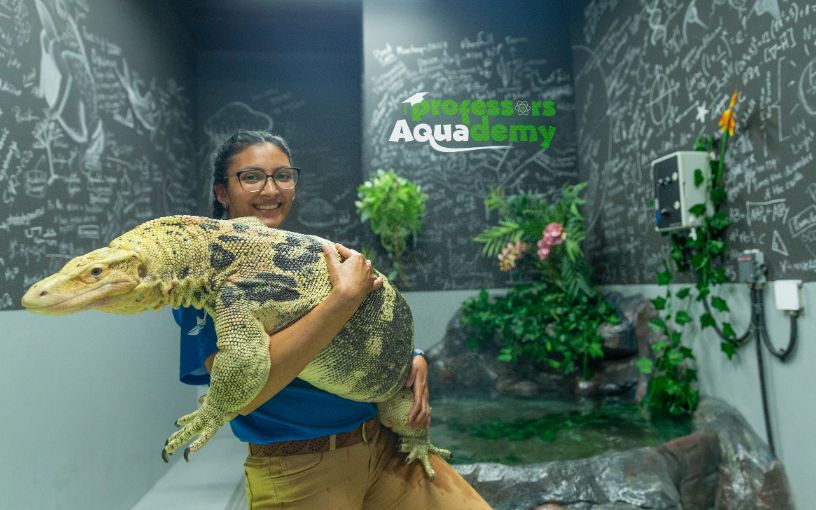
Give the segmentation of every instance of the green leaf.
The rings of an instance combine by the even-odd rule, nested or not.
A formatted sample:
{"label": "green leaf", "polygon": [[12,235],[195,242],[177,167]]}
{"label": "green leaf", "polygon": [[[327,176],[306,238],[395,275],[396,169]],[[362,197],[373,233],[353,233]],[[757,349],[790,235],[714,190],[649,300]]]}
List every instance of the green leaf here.
{"label": "green leaf", "polygon": [[691,289],[692,288],[686,287],[677,292],[677,296],[679,299],[683,299],[687,297],[690,293]]}
{"label": "green leaf", "polygon": [[672,331],[671,336],[670,334],[671,346],[675,346],[679,345],[682,339],[682,333],[679,331]]}
{"label": "green leaf", "polygon": [[723,341],[720,345],[721,347],[721,351],[725,353],[730,361],[736,352],[736,346],[732,343],[727,341]]}
{"label": "green leaf", "polygon": [[683,326],[693,321],[693,320],[689,313],[681,310],[676,313],[675,321],[678,325]]}
{"label": "green leaf", "polygon": [[658,285],[666,285],[670,283],[672,279],[672,276],[670,271],[663,271],[657,273]]}
{"label": "green leaf", "polygon": [[725,322],[724,321],[722,331],[723,329],[723,335],[727,338],[731,339],[736,338],[736,334],[731,324],[727,322]]}
{"label": "green leaf", "polygon": [[710,240],[708,244],[708,249],[709,253],[715,255],[719,254],[723,252],[725,248],[725,242],[718,240]]}
{"label": "green leaf", "polygon": [[639,369],[642,374],[651,374],[653,371],[653,363],[651,359],[647,358],[640,358],[635,361],[635,366]]}
{"label": "green leaf", "polygon": [[716,187],[711,190],[710,195],[712,202],[715,206],[719,205],[725,202],[727,198],[727,194],[724,188],[720,187]]}
{"label": "green leaf", "polygon": [[708,263],[709,259],[704,253],[698,251],[692,258],[692,266],[696,269],[702,269]]}
{"label": "green leaf", "polygon": [[689,209],[690,210],[688,211],[697,216],[702,216],[705,214],[706,210],[706,205],[703,203],[699,203],[701,204],[696,204]]}
{"label": "green leaf", "polygon": [[699,188],[703,183],[705,179],[702,170],[698,168],[697,167],[694,171],[694,185]]}
{"label": "green leaf", "polygon": [[649,325],[651,329],[657,332],[662,332],[666,329],[666,325],[664,321],[662,319],[658,318],[654,318],[649,321]]}
{"label": "green leaf", "polygon": [[668,351],[668,359],[669,363],[673,366],[677,366],[681,364],[685,359],[682,353],[676,350]]}
{"label": "green leaf", "polygon": [[723,268],[717,268],[713,271],[711,279],[715,283],[725,283],[729,281],[726,273]]}
{"label": "green leaf", "polygon": [[664,310],[666,306],[667,300],[661,297],[657,297],[653,299],[652,298],[651,302],[654,306],[656,310]]}
{"label": "green leaf", "polygon": [[700,317],[701,330],[706,328],[715,326],[716,322],[712,315],[708,313],[703,313]]}
{"label": "green leaf", "polygon": [[716,296],[712,296],[711,303],[712,307],[721,312],[725,312],[730,310],[726,302],[721,298]]}
{"label": "green leaf", "polygon": [[710,219],[708,223],[712,231],[717,232],[722,230],[726,228],[731,224],[731,220],[722,212],[716,212]]}

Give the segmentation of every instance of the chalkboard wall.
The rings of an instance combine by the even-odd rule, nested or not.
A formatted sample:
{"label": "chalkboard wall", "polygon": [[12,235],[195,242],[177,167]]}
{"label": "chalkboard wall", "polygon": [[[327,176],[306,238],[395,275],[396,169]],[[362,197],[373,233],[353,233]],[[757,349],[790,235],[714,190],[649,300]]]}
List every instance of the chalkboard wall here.
{"label": "chalkboard wall", "polygon": [[732,255],[739,249],[758,248],[765,253],[771,279],[798,278],[811,281],[816,267],[816,175],[814,157],[816,126],[816,5],[806,1],[764,0],[661,1],[647,2],[603,0],[585,2],[575,15],[572,47],[578,133],[578,157],[581,179],[589,181],[587,217],[591,228],[587,249],[600,280],[609,283],[654,283],[660,259],[665,255],[667,241],[654,232],[650,161],[675,150],[691,150],[698,135],[716,133],[718,120],[735,88],[741,93],[736,110],[736,136],[732,139],[726,161],[729,214],[734,223],[727,232]]}
{"label": "chalkboard wall", "polygon": [[[761,248],[767,255],[771,278],[811,278],[816,266],[816,175],[813,158],[816,104],[816,8],[803,1],[741,0],[630,2],[610,0],[581,2],[369,1],[327,5],[287,3],[272,8],[260,2],[239,2],[250,14],[218,2],[203,2],[205,14],[190,4],[116,0],[6,0],[0,4],[0,310],[18,308],[22,290],[75,255],[103,245],[125,229],[153,217],[178,213],[209,214],[211,206],[210,156],[216,145],[236,127],[268,128],[289,138],[297,165],[304,167],[295,208],[285,227],[335,239],[359,248],[378,244],[355,213],[356,186],[379,169],[391,168],[419,184],[430,197],[425,225],[407,265],[408,290],[439,290],[506,286],[509,281],[471,238],[496,219],[482,205],[492,186],[501,186],[509,193],[533,188],[553,200],[564,183],[588,180],[586,215],[591,234],[586,248],[601,283],[650,283],[667,246],[653,230],[649,162],[667,153],[692,147],[697,135],[712,133],[733,89],[740,89],[736,136],[727,159],[731,249]],[[496,144],[499,148],[444,152],[426,142],[390,139],[399,120],[415,128],[408,102],[418,94],[426,100],[511,101],[511,116],[487,121],[553,127],[549,145],[526,139],[438,143],[450,150]],[[429,124],[459,123],[460,116],[441,114],[421,119]],[[535,101],[553,104],[549,117],[534,117]],[[187,23],[188,37],[176,18]]]}
{"label": "chalkboard wall", "polygon": [[[488,215],[483,202],[492,187],[501,186],[510,194],[523,188],[540,191],[552,199],[564,183],[577,180],[576,137],[566,3],[562,2],[492,2],[459,0],[442,2],[416,1],[371,1],[363,3],[364,69],[363,166],[368,177],[379,169],[392,169],[415,182],[429,195],[426,220],[407,270],[413,289],[458,289],[505,286],[509,276],[498,271],[496,260],[481,257],[481,247],[471,239],[496,217]],[[423,91],[425,101],[450,99],[463,105],[465,100],[510,100],[512,117],[489,117],[489,123],[548,125],[557,126],[551,144],[546,149],[539,143],[500,141],[477,143],[438,142],[443,147],[498,145],[511,147],[450,153],[437,151],[427,143],[405,140],[389,141],[397,122],[406,118],[404,101]],[[534,101],[553,101],[556,115],[536,118],[525,106],[532,107]],[[429,124],[459,123],[461,117],[440,115],[422,122]],[[408,123],[412,128],[420,123],[409,117]]]}
{"label": "chalkboard wall", "polygon": [[[357,186],[363,181],[360,166],[360,87],[359,78],[361,71],[359,16],[356,25],[348,28],[358,33],[357,44],[353,51],[330,54],[314,51],[259,53],[247,52],[208,52],[200,55],[199,94],[200,125],[199,134],[199,160],[202,179],[209,181],[211,177],[211,157],[218,145],[238,127],[269,130],[284,137],[293,152],[293,164],[302,170],[292,211],[283,228],[317,235],[355,247],[361,244],[361,227],[354,208]],[[211,187],[207,186],[200,200],[212,204]]]}
{"label": "chalkboard wall", "polygon": [[126,229],[158,215],[202,211],[191,190],[196,187],[193,159],[193,110],[190,96],[193,59],[189,43],[173,29],[173,14],[162,3],[101,0],[9,0],[0,3],[0,238],[0,309],[17,309],[23,290],[42,277],[60,268],[69,258],[101,246]]}

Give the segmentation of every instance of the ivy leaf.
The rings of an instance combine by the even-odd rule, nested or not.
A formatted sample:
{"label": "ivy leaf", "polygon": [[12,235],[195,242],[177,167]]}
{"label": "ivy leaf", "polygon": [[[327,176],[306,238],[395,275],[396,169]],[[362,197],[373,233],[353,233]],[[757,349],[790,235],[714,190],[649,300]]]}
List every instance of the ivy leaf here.
{"label": "ivy leaf", "polygon": [[702,170],[698,168],[697,167],[694,171],[694,183],[695,187],[700,187],[704,181],[704,176]]}
{"label": "ivy leaf", "polygon": [[716,187],[711,190],[710,195],[712,202],[715,206],[724,203],[727,197],[726,191],[721,187]]}
{"label": "ivy leaf", "polygon": [[675,321],[678,325],[683,326],[693,321],[693,320],[689,313],[681,310],[676,313]]}
{"label": "ivy leaf", "polygon": [[671,342],[672,346],[676,346],[679,345],[682,339],[682,333],[678,331],[673,331],[671,334]]}
{"label": "ivy leaf", "polygon": [[683,356],[686,359],[694,359],[693,351],[690,348],[683,346],[681,347],[680,347],[679,351]]}
{"label": "ivy leaf", "polygon": [[693,206],[688,211],[697,216],[702,216],[705,214],[706,210],[706,206],[704,203],[700,203]]}
{"label": "ivy leaf", "polygon": [[656,332],[662,332],[666,329],[666,325],[664,321],[661,319],[657,318],[649,320],[649,325],[652,330]]}
{"label": "ivy leaf", "polygon": [[663,271],[657,273],[658,285],[666,285],[670,283],[671,281],[671,276],[672,276],[670,271]]}
{"label": "ivy leaf", "polygon": [[708,327],[713,327],[716,323],[716,322],[712,315],[708,313],[703,313],[700,318],[701,329],[704,329]]}
{"label": "ivy leaf", "polygon": [[708,244],[708,250],[712,255],[716,255],[722,253],[725,248],[725,242],[718,240],[710,240]]}
{"label": "ivy leaf", "polygon": [[684,356],[679,350],[673,350],[668,353],[668,359],[669,363],[673,366],[677,366],[681,364],[684,360]]}
{"label": "ivy leaf", "polygon": [[665,298],[661,297],[657,297],[653,299],[652,298],[651,302],[654,306],[656,310],[664,310],[666,306],[667,301]]}
{"label": "ivy leaf", "polygon": [[726,302],[721,298],[716,296],[712,296],[711,301],[711,306],[719,311],[723,312],[730,311],[730,310]]}
{"label": "ivy leaf", "polygon": [[677,296],[679,299],[683,299],[687,297],[690,293],[691,289],[688,287],[686,287],[677,292]]}
{"label": "ivy leaf", "polygon": [[641,358],[634,362],[636,366],[642,374],[651,374],[653,371],[653,363],[651,359],[647,358]]}
{"label": "ivy leaf", "polygon": [[723,341],[720,345],[721,347],[721,351],[725,353],[730,361],[732,359],[736,351],[736,346],[732,343],[727,341]]}
{"label": "ivy leaf", "polygon": [[697,252],[692,258],[692,264],[695,269],[702,269],[708,262],[708,257],[702,252]]}
{"label": "ivy leaf", "polygon": [[713,271],[711,279],[715,283],[724,283],[728,282],[728,278],[726,273],[723,268],[718,268]]}
{"label": "ivy leaf", "polygon": [[731,220],[722,212],[717,212],[711,217],[709,221],[709,225],[712,231],[717,232],[722,230],[726,228],[731,224]]}

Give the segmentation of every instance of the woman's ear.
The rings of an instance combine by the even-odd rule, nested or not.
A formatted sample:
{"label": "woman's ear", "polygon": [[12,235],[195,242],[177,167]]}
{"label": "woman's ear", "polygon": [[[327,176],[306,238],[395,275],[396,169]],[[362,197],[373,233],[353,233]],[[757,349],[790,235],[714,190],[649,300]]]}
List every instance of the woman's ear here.
{"label": "woman's ear", "polygon": [[220,202],[225,209],[228,209],[228,202],[229,204],[228,194],[225,186],[221,182],[216,182],[213,186],[213,190],[215,194],[217,201]]}

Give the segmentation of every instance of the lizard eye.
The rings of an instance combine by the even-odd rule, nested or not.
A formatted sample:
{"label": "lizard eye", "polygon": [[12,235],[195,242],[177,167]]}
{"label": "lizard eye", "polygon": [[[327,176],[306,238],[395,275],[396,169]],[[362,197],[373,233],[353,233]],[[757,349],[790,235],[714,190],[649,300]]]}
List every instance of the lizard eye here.
{"label": "lizard eye", "polygon": [[144,264],[140,264],[138,268],[138,274],[139,278],[144,278],[147,274],[147,269]]}
{"label": "lizard eye", "polygon": [[90,275],[94,277],[97,277],[101,275],[103,271],[104,270],[100,267],[95,267],[90,271]]}

